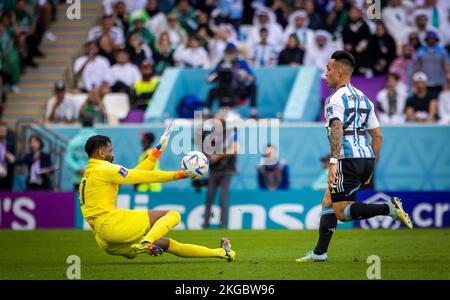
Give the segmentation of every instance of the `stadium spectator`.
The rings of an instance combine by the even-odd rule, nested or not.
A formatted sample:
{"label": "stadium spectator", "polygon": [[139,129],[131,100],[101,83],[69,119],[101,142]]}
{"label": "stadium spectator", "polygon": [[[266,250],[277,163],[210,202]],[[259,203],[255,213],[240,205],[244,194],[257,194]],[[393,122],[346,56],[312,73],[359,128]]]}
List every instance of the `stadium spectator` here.
{"label": "stadium spectator", "polygon": [[174,50],[171,46],[169,35],[167,32],[163,32],[160,36],[158,41],[155,45],[153,58],[154,60],[154,65],[153,70],[156,75],[161,75],[166,68],[175,65],[175,62],[173,56]]}
{"label": "stadium spectator", "polygon": [[151,49],[148,45],[144,43],[139,39],[139,35],[137,31],[132,31],[127,39],[126,49],[129,55],[130,62],[135,65],[139,67],[144,61],[148,61],[153,62],[153,54]]}
{"label": "stadium spectator", "polygon": [[371,36],[369,27],[362,18],[362,14],[360,10],[355,7],[351,7],[349,11],[349,15],[347,24],[344,27],[342,31],[342,36],[344,45],[344,49],[349,52],[354,56],[356,64],[355,69],[355,74],[364,75],[367,77],[371,77],[373,73],[371,67],[370,58],[368,50],[369,38]]}
{"label": "stadium spectator", "polygon": [[425,44],[425,40],[427,32],[428,31],[432,30],[432,28],[429,24],[429,20],[428,17],[427,12],[422,9],[418,9],[416,10],[415,10],[413,15],[414,17],[414,22],[412,30],[413,31],[417,33],[419,40],[422,45]]}
{"label": "stadium spectator", "polygon": [[[35,13],[37,16],[36,28],[37,42],[39,45],[44,37],[51,42],[57,41],[57,37],[51,32],[49,30],[50,25],[52,21],[54,15],[56,15],[56,3],[53,1],[46,1],[40,0],[42,1],[35,1],[34,3],[38,2],[35,9]],[[27,1],[29,3],[33,1]]]}
{"label": "stadium spectator", "polygon": [[403,44],[407,35],[411,30],[409,23],[408,17],[409,11],[407,6],[400,0],[389,0],[387,5],[382,11],[382,19],[386,26],[388,32],[394,39],[397,45]]}
{"label": "stadium spectator", "polygon": [[238,32],[240,26],[243,12],[243,0],[220,0],[217,6],[219,15],[217,19],[217,23],[230,23]]}
{"label": "stadium spectator", "polygon": [[329,165],[330,155],[328,154],[323,156],[320,159],[322,167],[322,170],[320,174],[313,183],[311,187],[313,188],[311,189],[318,190],[316,191],[322,190],[326,191],[328,188],[328,182],[327,184],[328,177]]}
{"label": "stadium spectator", "polygon": [[159,37],[162,33],[167,32],[169,36],[169,39],[171,43],[171,47],[174,49],[181,45],[184,45],[187,40],[187,33],[185,29],[181,27],[179,23],[178,24],[177,15],[174,13],[169,13],[167,16],[167,21],[166,23],[159,26],[159,31],[158,29],[157,34]]}
{"label": "stadium spectator", "polygon": [[2,58],[3,55],[0,47],[0,118],[2,117],[3,113],[4,105],[6,101],[6,92],[4,86],[4,77],[5,77],[3,73]]}
{"label": "stadium spectator", "polygon": [[113,45],[114,49],[120,48],[124,43],[124,33],[120,27],[114,26],[114,21],[112,15],[106,15],[102,17],[102,22],[100,26],[96,26],[89,30],[87,40],[88,42],[98,40],[102,35],[106,34],[110,35],[113,41]]}
{"label": "stadium spectator", "polygon": [[114,6],[119,2],[123,2],[125,6],[126,10],[128,14],[133,12],[134,11],[142,9],[145,5],[147,1],[148,0],[102,0],[102,4],[104,8],[104,14],[107,15],[112,15],[113,13]]}
{"label": "stadium spectator", "polygon": [[315,33],[315,42],[313,45],[306,49],[304,60],[304,64],[307,66],[314,66],[320,69],[323,76],[326,71],[326,66],[330,57],[334,51],[332,44],[332,38],[331,34],[324,30],[317,30]]}
{"label": "stadium spectator", "polygon": [[401,55],[393,61],[389,68],[389,73],[395,73],[399,75],[402,82],[407,86],[411,86],[410,82],[410,78],[412,77],[413,72],[413,68],[415,57],[415,52],[413,47],[408,44],[402,45]]}
{"label": "stadium spectator", "polygon": [[92,42],[87,42],[85,55],[75,60],[74,67],[74,73],[75,71],[74,79],[78,87],[82,89],[82,91],[90,91],[94,88],[105,86],[109,86],[111,81],[110,74],[110,66],[109,61],[105,58],[98,55],[98,48],[95,41],[90,41]]}
{"label": "stadium spectator", "polygon": [[433,123],[436,121],[437,113],[437,99],[430,94],[427,89],[427,75],[421,72],[419,72],[414,74],[413,79],[414,92],[412,96],[407,99],[406,108],[406,117],[408,122],[426,122]]}
{"label": "stadium spectator", "polygon": [[222,59],[216,66],[213,72],[208,75],[207,80],[210,83],[215,82],[216,86],[209,91],[207,101],[204,110],[204,114],[209,115],[212,105],[214,100],[218,100],[220,107],[233,107],[239,103],[237,102],[250,97],[250,117],[257,117],[256,102],[257,89],[254,74],[244,59],[239,58],[238,52],[235,45],[230,43],[226,47],[224,55]]}
{"label": "stadium spectator", "polygon": [[[445,1],[439,0],[441,1],[437,1],[436,6],[437,4],[437,8],[439,11],[439,26],[443,24],[441,23],[446,21],[444,21],[448,16],[449,11],[450,13],[450,3],[449,1]],[[437,0],[428,0],[432,2],[435,1]]]}
{"label": "stadium spectator", "polygon": [[203,11],[199,11],[198,13],[197,20],[197,29],[196,31],[198,35],[198,33],[202,28],[207,30],[208,35],[212,36],[212,32],[210,26],[210,21],[209,17],[207,13]]}
{"label": "stadium spectator", "polygon": [[113,46],[113,42],[110,36],[111,35],[106,34],[101,36],[97,42],[97,46],[99,50],[98,55],[99,55],[107,59],[110,65],[112,65],[116,63]]}
{"label": "stadium spectator", "polygon": [[325,26],[326,30],[332,34],[336,38],[340,37],[342,31],[344,27],[347,23],[348,17],[348,12],[345,6],[344,0],[335,0],[332,10],[328,14],[325,19]]}
{"label": "stadium spectator", "polygon": [[79,114],[79,110],[75,101],[66,93],[65,88],[65,82],[62,80],[58,80],[55,84],[54,89],[55,97],[50,99],[47,104],[46,117],[46,121],[53,123],[72,123],[76,122]]}
{"label": "stadium spectator", "polygon": [[208,1],[200,0],[189,0],[190,3],[192,3],[192,6],[199,11],[205,12],[206,14],[211,15],[212,11],[217,8],[218,1],[216,0],[206,0]]}
{"label": "stadium spectator", "polygon": [[128,14],[126,10],[126,6],[125,2],[121,1],[118,1],[114,6],[114,18],[113,16],[114,22],[114,26],[120,28],[124,33],[127,32],[130,25],[129,23],[129,19]]}
{"label": "stadium spectator", "polygon": [[132,24],[129,28],[128,36],[132,33],[138,34],[137,35],[138,39],[141,44],[145,44],[149,47],[153,47],[154,42],[155,38],[152,32],[147,28],[145,26],[144,20],[145,20],[142,16],[138,16],[135,18],[130,20]]}
{"label": "stadium spectator", "polygon": [[88,138],[97,134],[96,130],[93,127],[93,118],[89,116],[85,116],[83,120],[82,127],[78,133],[74,137],[70,139],[67,148],[64,158],[65,165],[69,168],[72,173],[72,178],[73,188],[75,192],[78,192],[80,183],[89,159],[85,151],[85,145]]}
{"label": "stadium spectator", "polygon": [[321,17],[315,10],[315,5],[314,0],[305,0],[303,3],[303,7],[309,19],[309,23],[308,26],[310,29],[315,30],[324,29],[324,26],[323,21]]}
{"label": "stadium spectator", "polygon": [[173,10],[174,9],[176,0],[157,0],[158,2],[158,8],[161,12],[166,14]]}
{"label": "stadium spectator", "polygon": [[82,124],[86,118],[92,118],[95,124],[99,124],[106,123],[107,119],[107,115],[105,107],[103,103],[103,97],[105,93],[100,89],[92,89],[89,93],[86,101],[81,107],[79,116],[79,120]]}
{"label": "stadium spectator", "polygon": [[208,41],[208,48],[211,60],[211,64],[216,65],[222,58],[227,44],[231,43],[235,45],[239,49],[241,43],[238,39],[237,33],[234,28],[231,24],[221,24],[213,30],[213,34],[212,38]]}
{"label": "stadium spectator", "polygon": [[263,156],[258,167],[258,182],[260,190],[289,190],[289,170],[288,166],[284,160],[280,159],[277,149],[274,145],[268,144],[265,148]]}
{"label": "stadium spectator", "polygon": [[268,39],[268,30],[264,27],[260,29],[260,41],[254,46],[251,57],[253,66],[256,67],[272,66],[276,65],[278,56],[276,49],[274,45],[269,44]]}
{"label": "stadium spectator", "polygon": [[405,112],[407,95],[407,87],[399,80],[400,78],[398,74],[392,73],[386,77],[386,87],[378,93],[376,98],[378,103],[378,109],[377,113],[379,120],[381,124],[401,124],[405,123],[406,119]]}
{"label": "stadium spectator", "polygon": [[206,49],[207,49],[208,43],[211,38],[213,34],[212,30],[209,28],[208,23],[208,18],[206,14],[207,13],[200,12],[199,15],[199,21],[205,22],[206,20],[206,23],[198,23],[198,28],[196,34],[199,40],[200,46]]}
{"label": "stadium spectator", "polygon": [[266,5],[270,7],[270,8],[274,13],[276,21],[279,24],[284,28],[287,24],[287,17],[289,13],[289,10],[287,1],[281,0],[270,0],[272,1],[267,1]]}
{"label": "stadium spectator", "polygon": [[15,37],[14,31],[12,25],[10,12],[2,12],[0,19],[0,35],[1,41],[0,46],[2,54],[2,59],[1,63],[4,82],[15,93],[19,92],[18,86],[16,86],[20,79],[21,68],[20,63],[20,58],[18,50],[14,39]]}
{"label": "stadium spectator", "polygon": [[33,60],[35,56],[42,53],[38,49],[38,38],[35,32],[35,23],[31,15],[26,10],[26,0],[17,0],[15,10],[12,14],[12,25],[14,30],[17,37],[18,48],[21,58],[21,63],[23,67],[28,66],[35,67],[39,66]]}
{"label": "stadium spectator", "polygon": [[189,37],[188,41],[187,46],[181,45],[175,50],[174,55],[174,59],[178,66],[192,68],[207,68],[210,66],[208,54],[204,48],[200,46],[199,40],[197,36],[194,35]]}
{"label": "stadium spectator", "polygon": [[116,53],[116,59],[117,63],[111,67],[111,73],[112,81],[111,92],[127,93],[131,98],[132,94],[132,88],[135,82],[141,79],[142,76],[137,66],[129,62],[129,55],[126,50],[122,49]]}
{"label": "stadium spectator", "polygon": [[283,31],[281,26],[276,22],[275,17],[273,13],[270,9],[266,8],[261,8],[256,11],[253,21],[253,24],[248,33],[247,44],[250,50],[254,49],[256,45],[260,42],[261,36],[261,28],[266,28],[268,32],[268,43],[275,46],[277,51],[280,51],[285,44],[283,40]]}
{"label": "stadium spectator", "polygon": [[450,8],[449,10],[446,16],[445,15],[445,20],[444,20],[440,23],[439,34],[442,39],[441,41],[441,45],[448,51],[446,52],[450,52]]}
{"label": "stadium spectator", "polygon": [[14,164],[16,160],[15,153],[15,133],[8,129],[7,125],[0,120],[0,191],[12,191],[13,186],[14,172]]}
{"label": "stadium spectator", "polygon": [[134,94],[132,102],[132,107],[135,109],[140,109],[145,110],[148,105],[151,102],[154,91],[155,92],[158,85],[160,81],[160,77],[153,74],[152,65],[148,62],[144,62],[140,68],[142,76],[142,79],[138,80],[134,83]]}
{"label": "stadium spectator", "polygon": [[[141,133],[141,144],[143,148],[143,152],[141,154],[139,158],[139,163],[145,160],[151,153],[153,149],[152,146],[155,140],[155,137],[153,133],[149,132],[145,133]],[[162,190],[162,184],[160,183],[149,183],[147,184],[138,184],[134,186],[135,191],[140,192],[161,192]],[[159,160],[157,160],[155,166],[152,170],[159,170]]]}
{"label": "stadium spectator", "polygon": [[40,137],[33,135],[29,139],[30,152],[23,158],[16,161],[16,165],[26,164],[28,169],[28,175],[26,181],[26,190],[52,190],[52,185],[50,177],[52,170],[52,163],[50,154],[43,152],[44,145],[42,140]]}
{"label": "stadium spectator", "polygon": [[196,22],[199,11],[192,7],[189,2],[188,0],[179,0],[177,6],[174,8],[173,13],[175,13],[177,19],[182,28],[186,30],[188,34],[192,34],[196,31],[198,27],[197,22]]}
{"label": "stadium spectator", "polygon": [[217,115],[213,120],[213,125],[214,131],[207,136],[211,144],[204,143],[202,151],[207,154],[210,166],[208,178],[208,191],[205,205],[204,224],[204,229],[208,229],[211,212],[211,208],[214,201],[217,190],[220,186],[220,204],[221,208],[220,221],[220,228],[226,228],[227,224],[228,210],[228,194],[232,178],[236,171],[237,154],[239,145],[237,139],[237,132],[235,128],[228,128],[222,116]]}
{"label": "stadium spectator", "polygon": [[391,35],[387,33],[385,25],[379,19],[376,23],[376,33],[369,38],[368,50],[370,56],[373,61],[373,70],[376,75],[385,75],[388,71],[389,67],[396,57],[396,45],[394,40]]}
{"label": "stadium spectator", "polygon": [[295,34],[299,42],[299,48],[304,52],[308,46],[314,42],[314,31],[308,28],[309,20],[307,14],[304,10],[299,10],[294,12],[289,15],[289,23],[284,32],[284,40],[285,44],[287,43],[289,38],[291,34]]}
{"label": "stadium spectator", "polygon": [[416,32],[414,31],[408,34],[408,39],[407,44],[411,45],[415,51],[419,50],[422,46],[422,44],[419,38],[419,34]]}
{"label": "stadium spectator", "polygon": [[445,83],[446,74],[450,72],[449,65],[449,58],[446,50],[438,44],[439,40],[437,34],[433,31],[428,31],[426,35],[426,45],[420,48],[417,54],[414,69],[414,73],[419,72],[425,73],[428,79],[427,83],[428,91],[432,96],[433,98],[437,98]]}
{"label": "stadium spectator", "polygon": [[446,83],[445,88],[440,94],[438,100],[438,111],[440,119],[440,124],[450,124],[450,73],[448,73],[446,77]]}
{"label": "stadium spectator", "polygon": [[292,33],[288,39],[287,47],[281,51],[278,60],[278,64],[280,65],[284,65],[297,66],[302,64],[303,62],[304,54],[304,50],[300,49],[297,37],[297,35]]}
{"label": "stadium spectator", "polygon": [[[422,8],[425,14],[427,14],[427,17],[430,23],[429,25],[434,29],[432,30],[437,30],[439,27],[441,22],[445,19],[444,15],[445,15],[443,11],[442,12],[439,6],[438,8],[438,0],[425,0],[423,4],[423,8]],[[442,1],[442,0],[439,2],[448,2],[446,1]]]}
{"label": "stadium spectator", "polygon": [[159,9],[159,4],[157,0],[148,0],[144,8],[141,10],[136,11],[132,13],[132,17],[139,15],[144,22],[146,27],[154,34],[158,32],[158,27],[166,22],[166,16]]}

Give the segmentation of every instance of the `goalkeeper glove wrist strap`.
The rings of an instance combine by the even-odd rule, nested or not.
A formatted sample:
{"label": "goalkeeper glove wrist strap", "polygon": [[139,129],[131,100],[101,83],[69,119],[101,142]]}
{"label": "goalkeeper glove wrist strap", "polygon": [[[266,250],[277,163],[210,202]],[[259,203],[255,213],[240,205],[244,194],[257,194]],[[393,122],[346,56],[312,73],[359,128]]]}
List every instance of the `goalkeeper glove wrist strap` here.
{"label": "goalkeeper glove wrist strap", "polygon": [[178,180],[176,179],[181,179],[186,178],[185,172],[181,170],[179,171],[177,171],[175,175],[175,179]]}
{"label": "goalkeeper glove wrist strap", "polygon": [[155,158],[156,159],[157,159],[161,156],[162,152],[161,150],[160,150],[156,147],[152,149],[151,156]]}

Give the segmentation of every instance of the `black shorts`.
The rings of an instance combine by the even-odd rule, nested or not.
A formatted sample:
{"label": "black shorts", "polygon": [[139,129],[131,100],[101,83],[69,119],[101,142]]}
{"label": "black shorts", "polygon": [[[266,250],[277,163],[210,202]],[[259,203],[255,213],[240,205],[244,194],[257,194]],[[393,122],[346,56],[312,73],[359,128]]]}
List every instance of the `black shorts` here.
{"label": "black shorts", "polygon": [[375,163],[375,159],[359,158],[353,159],[343,159],[338,161],[336,174],[337,178],[336,186],[331,191],[332,202],[351,201],[356,201],[356,191],[369,179],[373,172]]}

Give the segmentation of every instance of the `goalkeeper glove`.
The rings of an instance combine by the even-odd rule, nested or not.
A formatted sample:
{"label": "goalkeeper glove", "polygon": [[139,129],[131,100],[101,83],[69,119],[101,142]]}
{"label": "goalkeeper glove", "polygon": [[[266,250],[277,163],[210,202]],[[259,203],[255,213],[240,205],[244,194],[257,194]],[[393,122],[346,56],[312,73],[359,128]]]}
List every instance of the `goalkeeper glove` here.
{"label": "goalkeeper glove", "polygon": [[166,148],[167,147],[170,136],[173,130],[173,128],[169,125],[165,130],[159,141],[159,144],[155,147],[158,151],[163,152]]}
{"label": "goalkeeper glove", "polygon": [[203,176],[199,174],[194,171],[190,170],[184,170],[185,177],[188,178],[192,179],[193,180],[197,180],[202,178]]}

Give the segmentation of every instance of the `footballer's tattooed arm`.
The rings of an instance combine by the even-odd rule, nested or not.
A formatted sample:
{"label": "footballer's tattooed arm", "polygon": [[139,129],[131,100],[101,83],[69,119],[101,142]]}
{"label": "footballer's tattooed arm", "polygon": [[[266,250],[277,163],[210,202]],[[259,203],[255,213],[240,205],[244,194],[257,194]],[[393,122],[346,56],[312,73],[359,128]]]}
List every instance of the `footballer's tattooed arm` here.
{"label": "footballer's tattooed arm", "polygon": [[330,129],[330,133],[329,138],[331,150],[331,157],[336,159],[339,158],[342,146],[343,134],[343,126],[342,122],[338,119],[336,119],[331,122]]}

